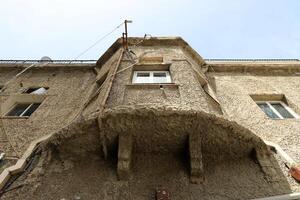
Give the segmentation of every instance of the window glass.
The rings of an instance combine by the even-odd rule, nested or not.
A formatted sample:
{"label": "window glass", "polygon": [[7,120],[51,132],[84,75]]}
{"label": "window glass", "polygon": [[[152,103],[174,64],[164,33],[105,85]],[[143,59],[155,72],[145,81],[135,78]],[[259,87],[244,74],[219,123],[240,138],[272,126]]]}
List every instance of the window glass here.
{"label": "window glass", "polygon": [[40,103],[34,103],[30,104],[18,104],[6,115],[9,116],[17,116],[21,117],[24,116],[28,117],[31,116],[32,113],[39,107]]}
{"label": "window glass", "polygon": [[133,79],[133,83],[171,83],[171,79],[170,76],[169,71],[135,71],[134,74]]}
{"label": "window glass", "polygon": [[294,116],[280,103],[271,103],[271,104],[280,114],[283,118],[294,118]]}
{"label": "window glass", "polygon": [[267,116],[273,119],[279,119],[280,117],[271,109],[267,103],[257,103],[257,104]]}
{"label": "window glass", "polygon": [[154,77],[166,77],[166,73],[164,72],[154,72]]}
{"label": "window glass", "polygon": [[135,79],[135,83],[151,83],[151,81],[152,81],[150,77],[150,73],[148,72],[137,72],[136,75]]}
{"label": "window glass", "polygon": [[156,83],[166,83],[168,82],[167,77],[167,76],[166,72],[154,72],[153,75],[153,82]]}
{"label": "window glass", "polygon": [[21,114],[31,105],[29,104],[19,104],[15,106],[7,115],[8,116],[21,116]]}
{"label": "window glass", "polygon": [[30,88],[25,91],[25,93],[30,94],[45,94],[46,92],[49,88],[47,87],[38,87],[36,88]]}
{"label": "window glass", "polygon": [[137,77],[150,77],[150,73],[142,72],[138,72],[137,75]]}
{"label": "window glass", "polygon": [[39,107],[40,103],[34,103],[30,105],[29,109],[27,109],[27,111],[21,116],[31,116],[32,113]]}

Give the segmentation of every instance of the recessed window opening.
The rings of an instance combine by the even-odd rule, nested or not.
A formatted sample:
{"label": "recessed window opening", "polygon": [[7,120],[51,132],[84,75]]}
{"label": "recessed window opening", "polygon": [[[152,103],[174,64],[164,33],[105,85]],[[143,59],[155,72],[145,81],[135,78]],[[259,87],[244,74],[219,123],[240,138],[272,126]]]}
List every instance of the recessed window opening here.
{"label": "recessed window opening", "polygon": [[283,102],[281,101],[256,101],[257,104],[260,108],[269,118],[276,119],[282,119],[295,118],[299,118],[299,116],[289,107]]}
{"label": "recessed window opening", "polygon": [[133,79],[133,83],[171,83],[171,79],[169,71],[134,71]]}
{"label": "recessed window opening", "polygon": [[23,93],[32,94],[45,94],[46,92],[49,88],[47,87],[31,87],[33,88],[29,88]]}
{"label": "recessed window opening", "polygon": [[31,116],[31,115],[40,105],[40,103],[25,103],[27,104],[23,103],[25,104],[19,104],[15,105],[11,111],[10,110],[6,116],[14,116],[23,117],[27,117]]}

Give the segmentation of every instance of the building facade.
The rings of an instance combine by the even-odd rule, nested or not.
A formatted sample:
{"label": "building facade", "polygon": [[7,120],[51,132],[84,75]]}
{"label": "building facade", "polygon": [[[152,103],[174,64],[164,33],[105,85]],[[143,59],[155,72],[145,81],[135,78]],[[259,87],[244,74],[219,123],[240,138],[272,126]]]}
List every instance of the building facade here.
{"label": "building facade", "polygon": [[[46,60],[38,62],[0,62],[1,110],[0,154],[3,152],[0,167],[1,199],[163,199],[252,199],[289,194],[300,190],[299,183],[290,176],[288,168],[294,169],[300,159],[298,147],[299,142],[300,86],[300,60],[205,60],[182,39],[174,36],[174,38],[129,38],[129,50],[125,48],[120,38],[94,63],[67,62]],[[278,146],[292,158],[289,159],[273,152]]]}

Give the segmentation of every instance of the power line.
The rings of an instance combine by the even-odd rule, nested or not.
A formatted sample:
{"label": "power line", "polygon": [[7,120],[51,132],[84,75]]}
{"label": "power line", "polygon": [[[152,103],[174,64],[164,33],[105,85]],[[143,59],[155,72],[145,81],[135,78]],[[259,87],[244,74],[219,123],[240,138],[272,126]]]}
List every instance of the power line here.
{"label": "power line", "polygon": [[100,38],[89,47],[85,50],[79,54],[72,60],[68,63],[73,63],[71,62],[75,61],[81,56],[87,52],[99,43],[108,36],[121,27],[124,23],[123,21],[121,24],[120,24],[111,31],[106,34]]}
{"label": "power line", "polygon": [[[111,31],[100,38],[94,43],[89,47],[77,56],[72,60],[68,63],[70,64],[74,61],[78,60],[77,59],[88,51],[95,46],[104,39],[115,31],[119,28],[125,23],[123,22],[120,24]],[[9,83],[13,81],[18,77],[28,70],[37,66],[37,65],[41,65],[38,63],[34,63],[24,69],[13,77],[13,78],[6,82],[2,88],[0,89],[0,93],[4,91]],[[0,118],[1,127],[3,132],[6,137],[7,141],[12,148],[15,153],[18,157],[20,157],[18,153],[14,147],[9,139],[5,129],[4,126],[4,124],[2,118]],[[40,66],[45,66],[49,64],[51,62],[46,62],[48,63],[44,63]],[[1,111],[1,106],[0,108],[0,113]]]}

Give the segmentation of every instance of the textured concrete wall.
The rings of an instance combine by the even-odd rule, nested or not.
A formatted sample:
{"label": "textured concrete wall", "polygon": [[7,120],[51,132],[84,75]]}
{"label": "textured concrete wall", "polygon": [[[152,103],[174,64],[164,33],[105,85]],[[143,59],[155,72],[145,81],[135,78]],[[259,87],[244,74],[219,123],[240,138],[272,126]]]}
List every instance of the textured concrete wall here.
{"label": "textured concrete wall", "polygon": [[20,72],[20,69],[15,69],[3,68],[1,69],[0,70],[0,78],[1,76],[0,82],[0,86],[2,86],[8,81],[15,75],[19,72]]}
{"label": "textured concrete wall", "polygon": [[[300,161],[299,147],[300,145],[300,123],[299,119],[290,119],[276,120],[268,118],[262,110],[257,105],[250,96],[254,94],[258,95],[262,95],[266,94],[271,95],[281,94],[285,95],[288,104],[296,113],[300,114],[300,95],[299,91],[300,85],[300,77],[296,76],[258,76],[249,74],[245,74],[211,73],[210,76],[214,78],[216,90],[218,98],[221,103],[223,111],[227,114],[224,116],[235,121],[251,130],[260,137],[265,140],[268,140],[277,143],[293,158],[298,162]],[[290,180],[291,185],[293,185],[293,189],[298,190],[300,189],[298,184],[292,180]],[[287,171],[284,167],[283,171]]]}
{"label": "textured concrete wall", "polygon": [[[176,46],[157,46],[153,47],[138,47],[132,48],[137,57],[147,52],[146,56],[162,56],[165,63],[170,63],[170,72],[174,85],[170,86],[163,86],[163,90],[158,85],[132,85],[132,75],[135,67],[128,68],[133,62],[128,57],[124,56],[117,70],[121,72],[115,76],[104,114],[99,120],[101,139],[105,145],[115,151],[119,134],[126,134],[133,138],[133,157],[149,157],[149,159],[170,159],[170,154],[186,151],[188,137],[192,131],[202,134],[200,142],[203,156],[197,156],[202,159],[204,172],[196,172],[203,174],[208,182],[204,182],[200,187],[195,186],[195,191],[212,184],[212,176],[226,176],[233,162],[244,162],[242,171],[252,171],[251,176],[256,177],[251,184],[262,186],[260,191],[250,189],[250,185],[244,182],[247,178],[240,175],[229,175],[237,181],[232,185],[232,189],[241,185],[249,185],[238,191],[241,199],[246,197],[241,193],[250,194],[254,196],[266,196],[272,194],[289,193],[289,187],[278,166],[274,160],[273,156],[259,157],[259,161],[265,165],[261,168],[250,156],[252,150],[264,146],[263,142],[250,133],[244,135],[238,127],[232,127],[228,121],[219,122],[212,119],[206,120],[203,116],[205,112],[221,116],[218,106],[204,91],[196,75],[195,69],[200,71],[200,66],[194,65],[195,61],[189,58],[184,50]],[[151,178],[145,173],[140,180],[139,175],[133,169],[132,178],[146,184]],[[161,165],[161,169],[148,168],[155,180],[159,180],[160,172],[165,166]],[[214,175],[208,172],[215,169],[215,165],[221,165],[225,167]],[[227,188],[225,198],[236,198],[231,189]],[[140,162],[133,159],[131,165],[138,168]],[[187,184],[185,180],[177,180],[177,184]],[[176,193],[175,199],[182,198],[181,194]],[[214,198],[221,194],[216,193],[210,196]],[[217,182],[215,188],[223,188]],[[137,191],[132,191],[132,195],[139,195]],[[263,187],[262,179],[268,183]],[[196,148],[196,144],[192,140],[191,144]],[[172,186],[163,181],[161,184]],[[173,181],[173,187],[178,186]],[[271,178],[263,179],[266,175]],[[203,113],[194,115],[198,111]],[[264,170],[272,173],[263,173]],[[271,168],[265,167],[270,164]],[[189,164],[185,163],[188,169]],[[143,69],[139,66],[138,70]],[[204,193],[209,190],[205,189]]]}
{"label": "textured concrete wall", "polygon": [[[157,46],[155,47],[137,47],[132,49],[138,57],[143,54],[146,56],[162,56],[164,60],[164,63],[170,63],[170,72],[174,85],[172,86],[164,86],[162,90],[159,86],[153,86],[141,85],[137,87],[132,84],[132,78],[133,68],[130,68],[116,75],[109,97],[107,107],[109,108],[120,105],[133,105],[144,104],[169,105],[181,107],[192,108],[196,110],[201,110],[212,113],[218,114],[219,112],[218,108],[206,94],[200,84],[190,62],[194,62],[187,57],[185,53],[180,47],[172,46]],[[118,69],[118,71],[124,69],[133,63],[124,56]]]}
{"label": "textured concrete wall", "polygon": [[[257,105],[250,96],[253,94],[261,95],[266,94],[284,94],[291,108],[299,114],[300,102],[300,94],[298,91],[300,87],[300,77],[294,76],[262,76],[240,75],[226,75],[222,76],[217,74],[214,77],[216,85],[216,90],[219,101],[220,100],[222,107],[226,114],[226,117],[235,121],[248,128],[264,139],[273,141],[283,145],[288,142],[291,146],[296,147],[299,143],[300,132],[298,131],[300,127],[299,119],[290,119],[276,120],[268,118],[262,110]],[[293,148],[288,150],[291,155],[300,161],[300,159],[297,154],[293,154],[292,150]]]}
{"label": "textured concrete wall", "polygon": [[[29,184],[14,193],[6,193],[3,199],[38,199],[42,196],[46,199],[75,199],[79,196],[85,199],[151,199],[156,189],[163,187],[167,189],[173,199],[247,199],[291,192],[274,159],[261,139],[239,124],[246,125],[245,121],[250,119],[245,113],[240,121],[234,116],[246,110],[238,104],[242,101],[237,99],[244,94],[232,89],[236,87],[243,91],[243,84],[251,88],[251,81],[242,82],[236,86],[229,81],[230,87],[226,85],[226,78],[234,80],[234,77],[217,76],[214,85],[226,115],[222,115],[218,106],[203,90],[196,72],[201,73],[201,60],[192,60],[198,56],[190,54],[181,46],[171,42],[169,46],[159,45],[151,46],[151,41],[147,40],[148,46],[131,47],[137,57],[145,53],[149,56],[162,56],[165,63],[170,63],[170,71],[174,84],[162,88],[158,85],[132,85],[131,81],[133,68],[125,69],[133,63],[125,53],[119,65],[120,50],[96,68],[97,76],[90,70],[37,70],[28,72],[16,80],[6,91],[10,94],[17,92],[23,87],[41,84],[50,87],[46,99],[38,110],[28,119],[3,119],[7,134],[18,151],[24,150],[28,142],[45,134],[57,131],[41,149],[44,150],[34,170],[23,175]],[[88,92],[96,80],[100,83],[104,82],[97,98],[83,111],[84,116],[63,129],[58,129],[73,119],[77,111],[89,96]],[[21,178],[14,185],[23,184]],[[83,118],[94,112],[88,120]],[[191,184],[191,175],[194,181],[199,184]],[[255,80],[252,87],[257,87]],[[3,96],[2,102],[8,98]],[[233,103],[236,107],[230,107]]]}
{"label": "textured concrete wall", "polygon": [[[20,94],[22,89],[33,86],[44,86],[49,87],[44,100],[37,110],[27,119],[13,118],[15,119],[8,119],[4,117],[2,120],[3,124],[0,134],[3,137],[7,136],[13,147],[20,156],[28,146],[30,142],[42,136],[58,130],[72,120],[77,113],[79,108],[87,98],[87,94],[95,79],[95,73],[91,70],[46,69],[46,70],[38,69],[29,70],[7,85],[7,89],[1,94],[1,102],[4,103],[12,97],[6,95],[11,95]],[[5,143],[0,146],[1,150],[5,150],[8,156],[14,154],[14,152],[5,147],[9,144]]]}

